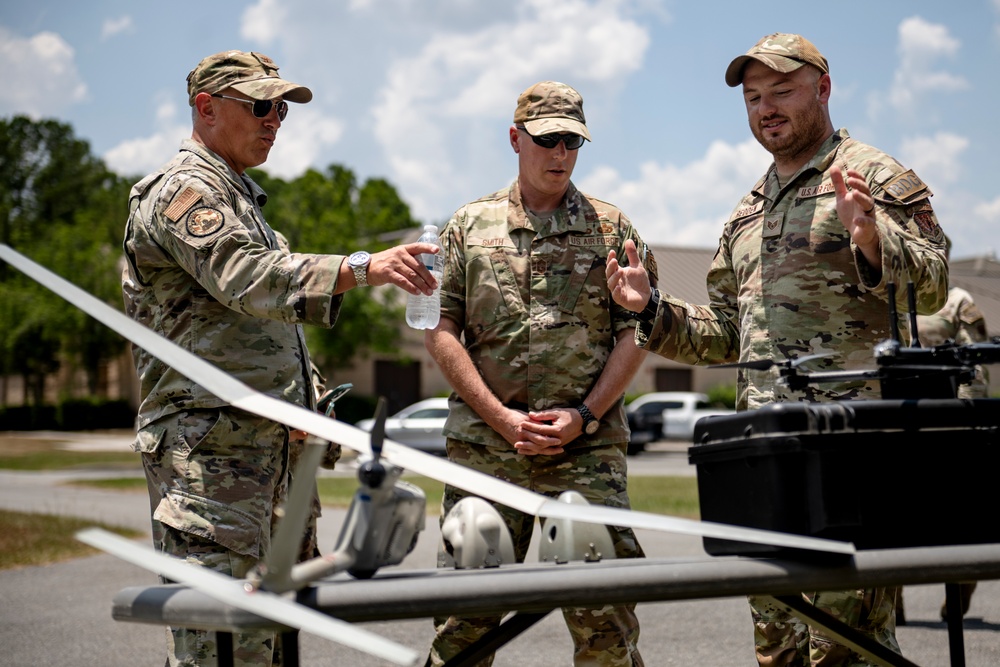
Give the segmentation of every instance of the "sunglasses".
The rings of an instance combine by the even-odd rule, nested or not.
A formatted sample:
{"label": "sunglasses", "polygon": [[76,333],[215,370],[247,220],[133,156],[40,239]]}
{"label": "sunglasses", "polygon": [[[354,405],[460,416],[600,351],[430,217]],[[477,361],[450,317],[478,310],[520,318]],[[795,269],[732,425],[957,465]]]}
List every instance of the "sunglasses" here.
{"label": "sunglasses", "polygon": [[273,105],[276,109],[277,115],[280,121],[284,121],[288,111],[288,104],[284,101],[273,102],[272,100],[248,100],[220,94],[211,94],[214,97],[232,100],[252,105],[252,113],[254,117],[261,118],[265,118],[271,111]]}
{"label": "sunglasses", "polygon": [[583,136],[572,133],[552,133],[536,136],[527,132],[526,128],[518,126],[518,129],[525,131],[535,144],[548,149],[555,148],[562,140],[567,150],[577,150],[582,146],[585,140]]}

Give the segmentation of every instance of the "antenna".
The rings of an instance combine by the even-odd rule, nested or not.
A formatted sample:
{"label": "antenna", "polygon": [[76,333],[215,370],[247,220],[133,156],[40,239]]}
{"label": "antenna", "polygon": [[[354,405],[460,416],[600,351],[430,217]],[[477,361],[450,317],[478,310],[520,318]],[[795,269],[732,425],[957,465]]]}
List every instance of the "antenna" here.
{"label": "antenna", "polygon": [[917,312],[915,290],[914,284],[911,279],[907,284],[907,291],[909,315],[910,335],[910,347],[917,348],[922,348],[918,335]]}
{"label": "antenna", "polygon": [[898,313],[896,301],[896,287],[895,283],[890,281],[887,285],[889,312],[891,331],[891,340],[895,341],[897,344],[901,343],[901,339],[898,322]]}

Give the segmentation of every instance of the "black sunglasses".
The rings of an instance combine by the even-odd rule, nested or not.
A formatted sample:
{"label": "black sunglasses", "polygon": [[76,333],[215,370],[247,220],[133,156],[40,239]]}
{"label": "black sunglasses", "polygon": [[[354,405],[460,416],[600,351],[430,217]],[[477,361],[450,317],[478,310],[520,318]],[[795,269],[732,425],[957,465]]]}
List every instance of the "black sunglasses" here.
{"label": "black sunglasses", "polygon": [[283,121],[287,115],[288,111],[288,104],[284,101],[273,102],[272,100],[248,100],[220,94],[216,93],[211,95],[214,97],[232,100],[252,105],[252,114],[258,118],[265,118],[271,111],[273,105],[276,109],[279,120]]}
{"label": "black sunglasses", "polygon": [[519,126],[516,128],[521,130],[530,136],[533,142],[538,145],[547,149],[555,148],[561,140],[563,142],[567,150],[577,150],[582,146],[585,140],[583,136],[572,133],[551,133],[537,136],[529,134],[525,127]]}

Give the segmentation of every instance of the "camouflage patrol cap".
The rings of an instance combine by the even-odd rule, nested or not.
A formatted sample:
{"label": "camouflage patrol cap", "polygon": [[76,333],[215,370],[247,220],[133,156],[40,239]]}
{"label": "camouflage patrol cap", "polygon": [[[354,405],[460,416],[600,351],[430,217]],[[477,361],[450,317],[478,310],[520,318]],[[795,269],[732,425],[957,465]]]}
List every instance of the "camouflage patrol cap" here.
{"label": "camouflage patrol cap", "polygon": [[279,78],[277,74],[278,68],[268,56],[259,53],[230,50],[206,57],[187,75],[187,82],[190,106],[194,106],[195,96],[201,92],[213,94],[230,87],[255,99],[263,100],[281,97],[288,102],[307,103],[312,99],[312,93],[308,88]]}
{"label": "camouflage patrol cap", "polygon": [[810,41],[800,35],[780,33],[774,33],[763,38],[745,54],[734,59],[727,68],[725,78],[730,88],[742,84],[744,67],[751,59],[756,60],[781,73],[790,73],[805,64],[816,66],[823,73],[829,73],[827,60]]}
{"label": "camouflage patrol cap", "polygon": [[582,96],[570,86],[559,82],[543,81],[533,85],[520,94],[518,99],[513,121],[515,125],[522,125],[530,135],[537,136],[552,133],[567,132],[579,135],[590,141],[591,137],[586,127]]}

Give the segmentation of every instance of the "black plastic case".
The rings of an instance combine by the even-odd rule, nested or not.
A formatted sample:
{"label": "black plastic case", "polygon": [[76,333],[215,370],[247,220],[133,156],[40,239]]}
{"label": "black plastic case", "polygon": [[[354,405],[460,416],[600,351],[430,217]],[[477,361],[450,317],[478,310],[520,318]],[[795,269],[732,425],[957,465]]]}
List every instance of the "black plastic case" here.
{"label": "black plastic case", "polygon": [[[688,460],[696,466],[702,520],[854,542],[858,549],[1000,542],[1000,399],[923,399],[774,404],[744,413],[702,419],[698,422]],[[789,549],[705,537],[704,548],[711,555],[792,555]]]}

